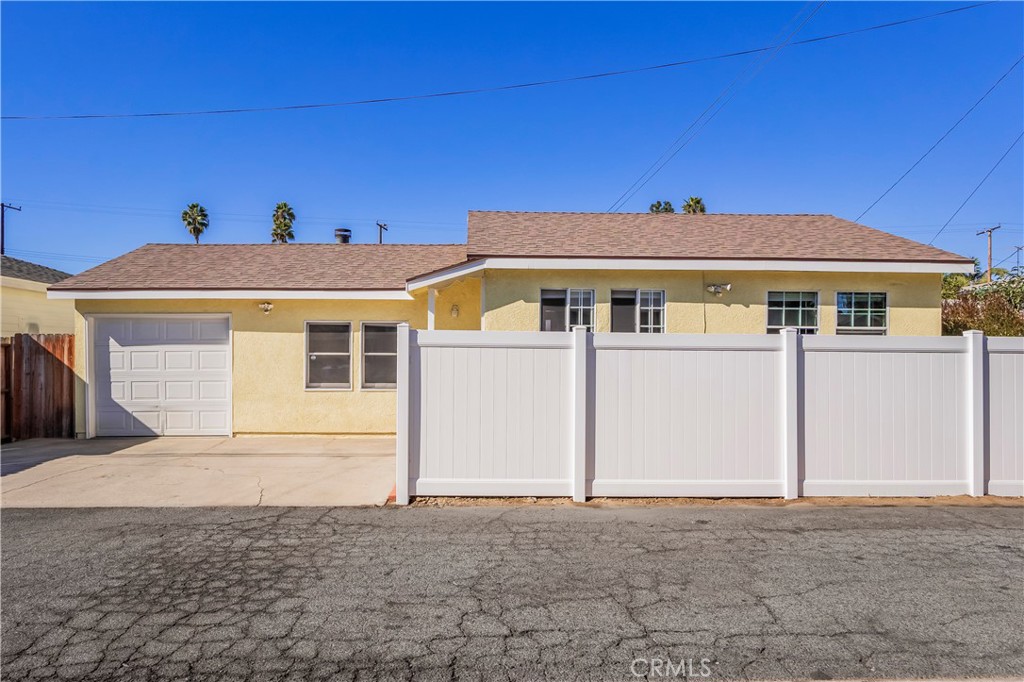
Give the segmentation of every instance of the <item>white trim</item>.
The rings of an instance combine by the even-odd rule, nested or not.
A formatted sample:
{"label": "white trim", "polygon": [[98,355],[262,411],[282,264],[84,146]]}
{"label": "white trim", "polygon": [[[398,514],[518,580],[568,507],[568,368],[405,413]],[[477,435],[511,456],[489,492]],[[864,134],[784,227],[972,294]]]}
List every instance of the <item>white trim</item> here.
{"label": "white trim", "polygon": [[618,332],[598,332],[593,334],[593,347],[598,350],[626,350],[631,349],[650,350],[654,349],[663,350],[763,350],[776,351],[781,348],[779,335],[756,334],[679,334],[671,333],[657,334],[636,332],[632,333]]}
{"label": "white trim", "polygon": [[95,338],[96,320],[107,319],[124,319],[147,318],[165,319],[172,318],[205,319],[226,319],[228,323],[228,362],[227,371],[229,376],[228,389],[227,437],[234,437],[233,424],[234,404],[233,400],[234,382],[234,362],[233,351],[234,329],[232,313],[83,313],[86,341],[86,403],[85,407],[86,427],[86,439],[97,438],[96,413],[95,402],[96,404]]}
{"label": "white trim", "polygon": [[436,330],[432,331],[420,331],[417,336],[418,347],[475,348],[503,347],[516,348],[549,348],[568,349],[573,347],[573,339],[572,332],[549,332],[493,331],[482,334],[478,331],[468,330]]}
{"label": "white trim", "polygon": [[46,296],[50,299],[104,300],[176,300],[180,299],[255,300],[266,299],[289,300],[413,300],[413,296],[405,290],[277,290],[272,289],[258,290],[218,290],[214,289],[148,290],[143,289],[127,290],[97,290],[49,289]]}
{"label": "white trim", "polygon": [[987,352],[992,353],[1024,353],[1024,338],[1018,337],[986,337]]}
{"label": "white trim", "polygon": [[572,495],[572,481],[568,479],[436,479],[422,478],[409,478],[409,495],[462,496],[564,496],[568,497]]}
{"label": "white trim", "polygon": [[427,330],[435,330],[435,315],[436,303],[437,289],[433,287],[428,289],[427,304]]}
{"label": "white trim", "polygon": [[805,480],[803,484],[802,495],[806,497],[813,496],[901,497],[926,497],[944,495],[963,495],[968,493],[969,484],[965,481],[948,480],[866,480],[829,481],[823,480]]}
{"label": "white trim", "polygon": [[[342,320],[304,320],[303,390],[310,392],[351,392],[354,387],[354,365],[352,361],[353,349],[354,325],[352,321]],[[348,325],[349,331],[349,349],[348,354],[350,361],[349,379],[348,386],[310,386],[308,373],[310,356],[309,345],[309,324],[320,325]],[[327,355],[344,355],[341,353],[323,353]]]}
{"label": "white trim", "polygon": [[464,263],[433,274],[411,279],[407,285],[408,292],[485,269],[554,270],[586,270],[715,271],[845,272],[866,273],[972,273],[975,265],[937,262],[899,261],[847,261],[791,260],[705,259],[554,258],[517,257],[490,257]]}
{"label": "white trim", "polygon": [[616,497],[781,497],[784,493],[784,485],[783,481],[739,480],[671,480],[659,481],[595,479],[590,482],[590,495],[597,497],[603,496]]}
{"label": "white trim", "polygon": [[959,353],[966,352],[963,337],[870,336],[844,335],[805,335],[803,339],[804,350],[808,352],[834,352],[838,351],[855,352],[934,352]]}
{"label": "white trim", "polygon": [[987,493],[994,496],[1017,497],[1024,496],[1024,480],[990,480],[987,485]]}

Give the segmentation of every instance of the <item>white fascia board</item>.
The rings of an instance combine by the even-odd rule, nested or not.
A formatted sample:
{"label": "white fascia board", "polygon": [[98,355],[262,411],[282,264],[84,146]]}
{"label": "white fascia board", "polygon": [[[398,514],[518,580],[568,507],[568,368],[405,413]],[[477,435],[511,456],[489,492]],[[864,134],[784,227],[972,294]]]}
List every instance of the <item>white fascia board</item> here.
{"label": "white fascia board", "polygon": [[429,276],[411,280],[406,288],[411,291],[486,269],[539,270],[616,270],[671,271],[742,271],[819,272],[943,274],[973,272],[975,265],[935,262],[894,261],[749,260],[743,259],[635,259],[557,258],[513,258],[498,257],[483,259],[444,270]]}
{"label": "white fascia board", "polygon": [[424,288],[434,286],[440,283],[480,271],[488,267],[488,262],[492,259],[484,259],[460,264],[429,275],[418,277],[409,281],[407,285],[407,291],[413,291]]}
{"label": "white fascia board", "polygon": [[180,299],[228,299],[251,300],[269,299],[284,300],[413,300],[412,295],[403,290],[212,290],[95,290],[51,289],[46,293],[49,299],[106,300],[157,300]]}

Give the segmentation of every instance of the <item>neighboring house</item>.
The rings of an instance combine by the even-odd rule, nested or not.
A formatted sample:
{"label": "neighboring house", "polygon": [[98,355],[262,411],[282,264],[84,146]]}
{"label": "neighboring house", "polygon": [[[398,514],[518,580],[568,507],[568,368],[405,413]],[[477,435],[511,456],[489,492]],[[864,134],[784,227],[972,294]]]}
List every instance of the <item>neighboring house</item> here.
{"label": "neighboring house", "polygon": [[19,333],[44,334],[73,334],[75,323],[75,307],[72,301],[47,299],[47,286],[70,277],[70,274],[37,264],[2,255],[0,261],[0,336],[9,337]]}
{"label": "neighboring house", "polygon": [[51,287],[50,297],[75,300],[81,379],[76,429],[80,435],[185,434],[394,433],[397,324],[404,321],[417,329],[566,330],[578,324],[599,332],[764,334],[791,325],[803,333],[842,334],[940,335],[942,273],[973,271],[972,260],[828,215],[618,214],[470,212],[466,245],[263,244],[259,245],[148,245]]}

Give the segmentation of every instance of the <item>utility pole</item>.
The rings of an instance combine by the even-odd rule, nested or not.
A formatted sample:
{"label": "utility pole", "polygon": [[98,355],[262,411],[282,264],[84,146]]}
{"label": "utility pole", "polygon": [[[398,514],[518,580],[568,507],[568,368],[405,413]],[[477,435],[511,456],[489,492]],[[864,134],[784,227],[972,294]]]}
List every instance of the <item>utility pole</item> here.
{"label": "utility pole", "polygon": [[0,255],[5,254],[5,214],[7,209],[15,210],[20,212],[23,209],[6,203],[0,203]]}
{"label": "utility pole", "polygon": [[376,224],[378,228],[378,243],[383,245],[383,232],[388,230],[388,225],[377,220]]}
{"label": "utility pole", "polygon": [[996,226],[991,228],[981,230],[976,233],[978,237],[983,234],[987,234],[988,250],[986,277],[986,282],[992,282],[992,233],[1001,228],[1001,224]]}

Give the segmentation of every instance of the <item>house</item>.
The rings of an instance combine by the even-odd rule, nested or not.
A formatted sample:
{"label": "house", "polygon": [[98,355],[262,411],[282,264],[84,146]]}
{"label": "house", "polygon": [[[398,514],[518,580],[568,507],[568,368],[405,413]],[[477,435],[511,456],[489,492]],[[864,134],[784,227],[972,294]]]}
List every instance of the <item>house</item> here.
{"label": "house", "polygon": [[9,337],[19,333],[42,334],[68,334],[74,332],[75,316],[75,306],[71,300],[50,300],[47,296],[47,286],[70,277],[68,273],[26,261],[2,255],[0,261],[0,336]]}
{"label": "house", "polygon": [[379,434],[395,432],[397,324],[403,321],[418,329],[560,331],[583,325],[597,332],[765,334],[790,326],[808,334],[939,335],[942,273],[972,271],[972,260],[829,215],[625,214],[470,212],[466,245],[366,244],[148,245],[50,287],[51,299],[74,299],[80,380],[75,431],[81,436],[164,434]]}

